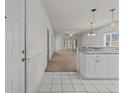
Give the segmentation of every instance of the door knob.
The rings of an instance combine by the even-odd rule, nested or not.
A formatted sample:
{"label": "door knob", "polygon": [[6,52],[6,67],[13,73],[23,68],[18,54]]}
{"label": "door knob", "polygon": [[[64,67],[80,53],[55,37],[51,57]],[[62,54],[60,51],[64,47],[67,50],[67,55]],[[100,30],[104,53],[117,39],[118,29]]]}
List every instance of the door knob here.
{"label": "door knob", "polygon": [[24,52],[26,51],[22,50],[22,54],[26,53]]}
{"label": "door knob", "polygon": [[26,59],[24,58],[23,57],[21,61],[24,62],[25,62]]}

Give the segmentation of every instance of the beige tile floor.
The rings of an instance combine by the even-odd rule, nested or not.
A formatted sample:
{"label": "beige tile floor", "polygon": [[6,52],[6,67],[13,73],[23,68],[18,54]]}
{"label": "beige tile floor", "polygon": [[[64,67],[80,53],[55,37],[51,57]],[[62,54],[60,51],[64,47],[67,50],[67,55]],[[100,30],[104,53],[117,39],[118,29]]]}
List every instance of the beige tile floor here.
{"label": "beige tile floor", "polygon": [[58,52],[54,53],[53,57],[52,58],[48,64],[46,70],[46,72],[75,72],[76,70],[76,52],[73,52],[70,51],[66,52]]}
{"label": "beige tile floor", "polygon": [[40,88],[39,93],[119,93],[118,84],[118,80],[83,80],[80,75],[79,73],[75,72],[45,72],[44,77],[43,75],[42,83]]}

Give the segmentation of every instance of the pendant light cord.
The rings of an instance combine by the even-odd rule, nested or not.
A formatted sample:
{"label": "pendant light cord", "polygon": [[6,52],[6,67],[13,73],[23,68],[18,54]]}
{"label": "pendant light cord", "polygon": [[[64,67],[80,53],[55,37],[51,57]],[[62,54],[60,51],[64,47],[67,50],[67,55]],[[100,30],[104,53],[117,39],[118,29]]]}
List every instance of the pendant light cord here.
{"label": "pendant light cord", "polygon": [[93,23],[91,21],[91,35],[92,33],[92,25]]}
{"label": "pendant light cord", "polygon": [[95,22],[95,10],[93,13],[93,22]]}
{"label": "pendant light cord", "polygon": [[113,21],[113,10],[112,12],[112,23]]}

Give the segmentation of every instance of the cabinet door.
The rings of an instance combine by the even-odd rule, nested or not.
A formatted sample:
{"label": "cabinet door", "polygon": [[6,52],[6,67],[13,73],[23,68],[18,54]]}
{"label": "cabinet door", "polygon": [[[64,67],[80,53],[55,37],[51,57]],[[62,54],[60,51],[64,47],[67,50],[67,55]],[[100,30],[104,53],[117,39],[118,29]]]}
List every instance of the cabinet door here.
{"label": "cabinet door", "polygon": [[96,77],[96,59],[92,59],[88,58],[86,65],[86,74],[87,72],[86,76],[89,77]]}
{"label": "cabinet door", "polygon": [[80,62],[80,59],[81,55],[80,57],[81,53],[77,53],[76,58],[76,68],[77,72],[80,72],[80,66],[79,68],[80,64],[79,66]]}
{"label": "cabinet door", "polygon": [[106,78],[110,78],[110,55],[106,55]]}
{"label": "cabinet door", "polygon": [[79,55],[79,60],[78,67],[81,74],[82,72],[82,63],[83,61],[82,56],[83,56],[81,52]]}
{"label": "cabinet door", "polygon": [[99,55],[97,59],[96,60],[96,74],[97,78],[106,78],[107,75],[107,71],[106,64],[107,66],[106,62],[107,64],[107,59],[105,55]]}
{"label": "cabinet door", "polygon": [[80,72],[83,77],[85,77],[85,71],[86,73],[85,66],[85,58],[86,56],[82,53],[80,53],[80,59],[79,57],[80,63],[79,64]]}
{"label": "cabinet door", "polygon": [[109,72],[110,78],[118,78],[119,76],[119,56],[117,55],[111,55],[109,61],[110,59],[109,64]]}

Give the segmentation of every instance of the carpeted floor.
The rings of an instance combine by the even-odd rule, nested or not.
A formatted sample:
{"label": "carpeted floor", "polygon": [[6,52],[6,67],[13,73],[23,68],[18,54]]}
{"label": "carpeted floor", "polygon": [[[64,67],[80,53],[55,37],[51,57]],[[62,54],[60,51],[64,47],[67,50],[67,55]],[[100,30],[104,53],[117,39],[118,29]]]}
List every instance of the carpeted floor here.
{"label": "carpeted floor", "polygon": [[76,70],[76,52],[73,52],[70,51],[66,52],[58,52],[54,53],[53,57],[52,58],[48,64],[46,70],[46,72],[75,72]]}

